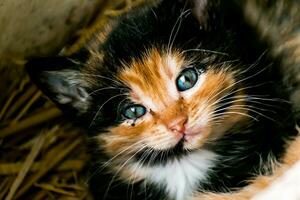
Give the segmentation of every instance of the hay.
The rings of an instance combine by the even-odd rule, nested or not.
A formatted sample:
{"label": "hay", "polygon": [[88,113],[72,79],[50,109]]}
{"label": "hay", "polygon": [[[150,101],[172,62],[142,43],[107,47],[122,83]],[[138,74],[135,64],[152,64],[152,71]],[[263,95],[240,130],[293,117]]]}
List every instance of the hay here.
{"label": "hay", "polygon": [[[12,60],[3,62],[0,62],[2,72],[0,83],[1,86],[0,111],[0,199],[8,200],[15,199],[91,199],[87,189],[85,168],[88,157],[84,144],[84,134],[77,128],[72,126],[72,123],[63,117],[61,113],[36,87],[29,79],[22,66],[22,62]],[[141,0],[126,0],[124,1],[113,1],[104,9],[99,9],[99,13],[92,23],[85,29],[78,31],[80,33],[74,43],[68,44],[65,48],[65,54],[75,53],[79,46],[83,45],[89,36],[95,30],[102,27],[109,18],[116,16],[124,12],[130,8],[142,2]]]}

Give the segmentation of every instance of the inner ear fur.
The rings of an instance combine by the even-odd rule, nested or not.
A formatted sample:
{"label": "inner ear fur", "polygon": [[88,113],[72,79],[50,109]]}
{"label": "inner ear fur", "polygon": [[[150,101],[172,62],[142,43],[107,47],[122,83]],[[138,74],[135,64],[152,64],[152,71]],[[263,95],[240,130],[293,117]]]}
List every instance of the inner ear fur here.
{"label": "inner ear fur", "polygon": [[88,95],[86,82],[80,70],[80,63],[67,57],[49,57],[45,58],[39,58],[33,59],[28,61],[25,66],[31,78],[36,85],[55,103],[64,110],[76,110],[82,112],[86,110],[88,106],[89,102],[89,95]]}

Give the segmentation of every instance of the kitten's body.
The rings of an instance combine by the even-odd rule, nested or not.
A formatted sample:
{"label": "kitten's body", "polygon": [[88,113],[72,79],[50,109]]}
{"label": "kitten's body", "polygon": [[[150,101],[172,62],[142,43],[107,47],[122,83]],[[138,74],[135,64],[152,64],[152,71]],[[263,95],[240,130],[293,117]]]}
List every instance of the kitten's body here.
{"label": "kitten's body", "polygon": [[[194,2],[194,7],[177,1],[165,0],[156,5],[134,10],[114,21],[106,32],[96,33],[82,53],[83,57],[42,59],[29,63],[31,68],[45,66],[42,72],[31,71],[32,76],[46,93],[60,106],[69,113],[86,128],[93,139],[90,185],[96,199],[167,199],[184,200],[192,197],[195,193],[204,191],[221,192],[231,191],[246,185],[248,179],[261,172],[263,167],[268,168],[268,158],[278,159],[283,155],[285,142],[296,134],[294,116],[288,101],[288,91],[279,72],[280,62],[269,55],[273,45],[261,41],[255,29],[248,23],[239,4],[234,1],[211,1],[199,0]],[[197,81],[192,85],[190,80],[197,75]],[[60,73],[56,70],[60,68],[65,68]],[[139,117],[129,118],[140,113]]]}

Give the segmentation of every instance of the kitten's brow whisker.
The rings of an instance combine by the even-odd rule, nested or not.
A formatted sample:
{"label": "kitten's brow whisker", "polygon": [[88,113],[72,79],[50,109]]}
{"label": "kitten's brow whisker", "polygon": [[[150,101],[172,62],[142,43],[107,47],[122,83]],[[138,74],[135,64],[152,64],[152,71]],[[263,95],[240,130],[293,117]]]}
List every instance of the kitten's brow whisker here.
{"label": "kitten's brow whisker", "polygon": [[109,102],[111,100],[117,97],[122,96],[127,96],[124,94],[120,94],[116,95],[112,97],[111,97],[103,103],[97,111],[94,117],[89,126],[90,127],[91,127],[93,123],[96,119],[99,113],[105,104]]}
{"label": "kitten's brow whisker", "polygon": [[84,76],[89,76],[96,77],[108,80],[114,83],[118,86],[120,86],[121,85],[122,87],[122,83],[120,82],[119,82],[117,78],[115,79],[110,78],[102,75],[96,74],[82,73],[79,75]]}
{"label": "kitten's brow whisker", "polygon": [[265,51],[259,56],[255,62],[248,67],[242,71],[237,71],[240,73],[238,74],[243,74],[247,72],[251,69],[259,64],[259,62],[267,52],[267,50]]}
{"label": "kitten's brow whisker", "polygon": [[237,82],[242,82],[250,79],[260,74],[266,70],[271,66],[273,65],[271,64],[267,65],[267,66],[263,68],[259,71],[247,77],[246,77],[243,79]]}
{"label": "kitten's brow whisker", "polygon": [[[225,65],[226,65],[238,62],[239,60],[240,59],[235,59],[233,60],[228,60],[218,63],[218,65],[222,65],[220,66]],[[221,51],[221,53],[222,53],[222,52]]]}
{"label": "kitten's brow whisker", "polygon": [[225,56],[229,56],[229,54],[222,52],[212,50],[204,49],[196,48],[198,49],[189,49],[182,51],[183,53],[184,54],[191,51],[196,51],[200,52],[209,53],[217,54]]}
{"label": "kitten's brow whisker", "polygon": [[[176,21],[171,31],[169,38],[168,45],[167,44],[168,54],[169,54],[173,45],[173,44],[180,29],[184,15],[189,15],[191,11],[190,9],[186,10],[185,11],[185,6],[182,10],[182,11]],[[175,33],[173,37],[173,34],[178,23],[179,23],[179,24]]]}
{"label": "kitten's brow whisker", "polygon": [[88,96],[90,96],[100,91],[112,89],[110,90],[120,90],[123,88],[119,88],[110,86],[109,87],[105,87],[103,88],[97,89],[89,93]]}

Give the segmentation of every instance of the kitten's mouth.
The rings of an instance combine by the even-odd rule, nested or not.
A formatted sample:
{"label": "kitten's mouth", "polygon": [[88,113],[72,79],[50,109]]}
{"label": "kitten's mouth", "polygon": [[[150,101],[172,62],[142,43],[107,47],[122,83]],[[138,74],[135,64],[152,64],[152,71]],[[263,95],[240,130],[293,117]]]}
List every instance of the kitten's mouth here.
{"label": "kitten's mouth", "polygon": [[149,147],[146,148],[142,151],[136,154],[135,157],[136,160],[144,165],[150,166],[148,165],[166,164],[167,162],[172,160],[181,158],[181,157],[186,155],[191,152],[184,148],[185,138],[184,140],[184,136],[175,146],[168,149],[160,150]]}

